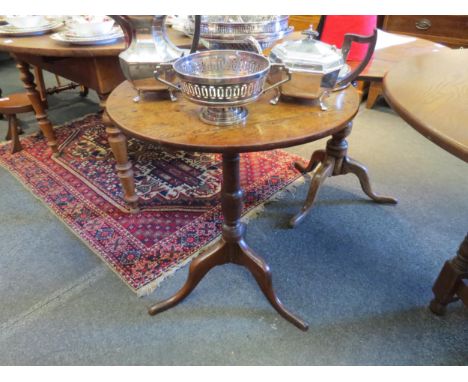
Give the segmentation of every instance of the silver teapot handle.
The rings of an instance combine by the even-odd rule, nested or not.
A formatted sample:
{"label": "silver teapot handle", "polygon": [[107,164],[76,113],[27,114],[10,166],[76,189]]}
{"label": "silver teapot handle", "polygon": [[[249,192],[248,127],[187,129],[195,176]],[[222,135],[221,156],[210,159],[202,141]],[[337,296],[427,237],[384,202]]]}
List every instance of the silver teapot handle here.
{"label": "silver teapot handle", "polygon": [[278,70],[286,73],[286,78],[285,78],[274,84],[270,86],[265,89],[263,89],[262,94],[283,84],[291,80],[292,75],[290,69],[285,66],[284,64],[276,63],[271,63],[270,67],[277,68]]}
{"label": "silver teapot handle", "polygon": [[374,29],[373,35],[368,36],[364,36],[353,34],[345,34],[344,40],[341,51],[342,51],[344,61],[345,63],[351,47],[352,42],[355,42],[363,44],[368,44],[368,48],[366,54],[364,58],[358,66],[352,71],[338,82],[335,86],[338,88],[347,84],[355,80],[361,73],[367,65],[371,59],[374,52],[377,40],[377,29]]}
{"label": "silver teapot handle", "polygon": [[163,75],[167,73],[168,72],[173,71],[173,63],[161,63],[156,66],[156,68],[154,72],[155,79],[168,86],[178,91],[182,90],[179,84],[175,84],[161,77]]}

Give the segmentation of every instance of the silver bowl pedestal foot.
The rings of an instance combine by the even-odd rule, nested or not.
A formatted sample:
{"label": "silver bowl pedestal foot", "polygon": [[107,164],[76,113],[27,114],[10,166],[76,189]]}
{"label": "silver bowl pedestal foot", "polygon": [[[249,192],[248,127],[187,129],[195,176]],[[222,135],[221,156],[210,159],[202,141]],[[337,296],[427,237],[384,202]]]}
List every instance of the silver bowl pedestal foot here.
{"label": "silver bowl pedestal foot", "polygon": [[199,116],[202,121],[208,124],[219,126],[225,126],[237,124],[245,123],[248,115],[248,110],[244,107],[227,107],[223,108],[215,107],[203,107]]}

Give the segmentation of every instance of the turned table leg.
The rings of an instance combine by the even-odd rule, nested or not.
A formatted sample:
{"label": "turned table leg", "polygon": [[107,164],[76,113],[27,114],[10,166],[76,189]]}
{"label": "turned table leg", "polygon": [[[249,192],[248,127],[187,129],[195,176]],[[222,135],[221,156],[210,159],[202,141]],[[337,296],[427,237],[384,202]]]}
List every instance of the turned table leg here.
{"label": "turned table leg", "polygon": [[450,302],[458,300],[460,298],[467,307],[468,305],[468,287],[463,281],[463,279],[468,279],[468,234],[467,234],[460,246],[456,257],[445,263],[433,287],[434,298],[430,304],[430,310],[437,315],[442,315],[445,313],[446,307]]}
{"label": "turned table leg", "polygon": [[222,208],[224,219],[222,234],[222,239],[205,252],[194,259],[190,265],[188,277],[182,288],[173,296],[161,302],[155,304],[149,308],[149,314],[154,315],[164,311],[178,304],[190,294],[209,270],[216,266],[228,263],[233,263],[247,268],[252,274],[263,293],[275,310],[284,318],[303,331],[308,329],[308,324],[298,318],[286,309],[276,295],[273,288],[271,272],[268,264],[251,249],[244,240],[245,226],[240,220],[243,207],[243,194],[240,185],[239,154],[223,154]]}
{"label": "turned table leg", "polygon": [[58,155],[58,148],[55,133],[51,123],[48,119],[39,93],[36,89],[36,85],[34,81],[34,77],[30,70],[30,65],[14,55],[13,56],[18,64],[16,65],[20,72],[20,77],[23,83],[34,110],[40,129],[46,138],[53,155]]}
{"label": "turned table leg", "polygon": [[104,125],[106,126],[106,130],[108,141],[116,161],[116,168],[118,176],[120,179],[123,191],[124,197],[132,212],[138,211],[138,197],[136,193],[135,188],[132,164],[128,157],[127,146],[127,140],[124,134],[112,124],[106,112],[104,110],[102,118]]}
{"label": "turned table leg", "polygon": [[45,84],[44,77],[42,69],[34,65],[33,69],[34,71],[35,81],[37,84],[38,91],[40,95],[41,100],[44,106],[44,107],[48,108],[47,95],[47,89]]}
{"label": "turned table leg", "polygon": [[365,194],[378,203],[383,203],[396,204],[397,200],[391,197],[382,196],[375,194],[371,187],[368,172],[365,166],[347,156],[348,144],[345,138],[351,133],[352,127],[352,122],[349,122],[342,130],[337,133],[333,134],[331,139],[327,143],[326,150],[318,150],[313,153],[307,167],[296,162],[295,166],[300,172],[305,173],[312,171],[312,178],[308,194],[305,202],[300,212],[290,219],[289,226],[294,227],[303,221],[312,208],[318,193],[321,186],[328,177],[342,175],[352,173],[356,175]]}

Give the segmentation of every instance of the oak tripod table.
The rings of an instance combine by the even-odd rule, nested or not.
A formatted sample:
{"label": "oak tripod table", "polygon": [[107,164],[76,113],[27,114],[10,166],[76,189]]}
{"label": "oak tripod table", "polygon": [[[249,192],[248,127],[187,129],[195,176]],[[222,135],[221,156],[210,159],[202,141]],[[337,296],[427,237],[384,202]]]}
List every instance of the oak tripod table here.
{"label": "oak tripod table", "polygon": [[253,275],[263,293],[279,314],[302,330],[307,330],[308,325],[285,308],[274,292],[270,269],[266,262],[250,249],[244,238],[245,226],[241,221],[243,205],[243,194],[240,184],[239,163],[242,153],[289,147],[313,141],[331,135],[335,146],[346,147],[346,136],[350,133],[352,121],[359,108],[360,100],[357,90],[353,87],[334,93],[327,99],[328,111],[323,112],[317,104],[282,102],[274,106],[269,103],[272,94],[267,93],[258,100],[248,105],[249,115],[245,124],[220,127],[205,124],[198,118],[199,107],[182,98],[175,102],[163,98],[155,100],[145,99],[137,103],[133,102],[136,92],[128,82],[124,82],[111,93],[107,101],[103,118],[109,142],[117,163],[116,168],[123,187],[125,201],[136,204],[138,199],[135,193],[132,166],[128,159],[126,140],[127,135],[141,140],[159,144],[168,148],[211,153],[221,153],[223,174],[221,197],[221,203],[224,220],[221,239],[192,261],[186,283],[173,297],[149,307],[149,313],[153,315],[166,310],[176,305],[189,295],[199,282],[212,267],[228,263],[233,263],[246,267]]}
{"label": "oak tripod table", "polygon": [[[434,143],[455,156],[468,163],[468,109],[466,100],[468,96],[468,50],[449,50],[417,56],[404,61],[397,65],[384,77],[383,88],[385,97],[394,110],[409,124],[416,130]],[[440,315],[444,313],[447,305],[453,301],[460,299],[468,307],[468,287],[463,280],[468,278],[468,233],[458,251],[457,256],[445,263],[433,287],[434,297],[430,304],[430,308],[433,313]]]}

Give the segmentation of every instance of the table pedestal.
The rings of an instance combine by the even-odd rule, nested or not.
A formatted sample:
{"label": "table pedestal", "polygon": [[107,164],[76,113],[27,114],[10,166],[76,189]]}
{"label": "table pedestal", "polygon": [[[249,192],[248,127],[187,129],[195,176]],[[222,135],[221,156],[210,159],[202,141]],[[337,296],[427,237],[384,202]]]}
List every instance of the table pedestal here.
{"label": "table pedestal", "polygon": [[237,154],[223,154],[222,210],[224,218],[224,223],[222,233],[222,239],[214,245],[206,252],[195,258],[190,265],[188,277],[182,288],[173,296],[150,307],[149,314],[154,315],[164,311],[176,305],[189,295],[209,270],[216,266],[228,263],[232,263],[246,267],[252,274],[267,299],[280,315],[300,329],[306,331],[309,325],[295,316],[284,307],[273,290],[271,272],[268,264],[251,250],[244,240],[245,226],[240,220],[243,207],[243,194],[240,184],[239,159],[241,157]]}
{"label": "table pedestal", "polygon": [[433,287],[434,297],[430,304],[430,310],[437,315],[444,315],[447,304],[461,299],[468,308],[468,286],[464,283],[463,279],[468,279],[468,234],[467,234],[459,249],[456,257],[445,263]]}
{"label": "table pedestal", "polygon": [[305,167],[299,163],[295,163],[296,169],[303,173],[312,172],[312,180],[306,200],[300,212],[290,220],[289,224],[292,228],[300,223],[310,211],[320,188],[323,183],[328,177],[352,173],[356,175],[359,180],[364,193],[377,203],[385,203],[396,204],[397,200],[391,197],[381,196],[374,193],[371,187],[367,170],[365,166],[347,156],[348,143],[345,138],[351,133],[352,127],[352,122],[349,122],[345,128],[339,132],[333,135],[331,139],[327,142],[326,150],[319,150],[314,152],[311,157],[309,164]]}

